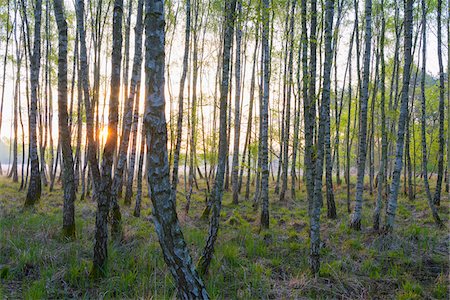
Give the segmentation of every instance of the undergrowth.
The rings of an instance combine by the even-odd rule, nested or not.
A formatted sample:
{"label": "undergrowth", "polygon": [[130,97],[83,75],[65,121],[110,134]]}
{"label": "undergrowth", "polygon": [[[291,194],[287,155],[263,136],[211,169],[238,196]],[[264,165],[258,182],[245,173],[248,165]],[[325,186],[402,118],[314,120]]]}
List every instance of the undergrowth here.
{"label": "undergrowth", "polygon": [[[240,199],[239,205],[232,205],[230,192],[224,193],[220,230],[216,250],[209,273],[204,279],[209,294],[213,299],[312,298],[333,298],[356,299],[380,298],[415,299],[431,298],[448,299],[449,295],[449,235],[447,229],[439,230],[434,226],[424,197],[420,193],[412,202],[401,195],[394,233],[388,236],[378,234],[370,229],[375,197],[366,193],[363,211],[363,231],[356,232],[348,228],[349,216],[346,210],[346,186],[338,187],[335,192],[338,212],[337,220],[326,219],[326,206],[322,210],[322,236],[321,265],[318,278],[312,275],[308,267],[309,242],[307,208],[304,190],[297,191],[297,199],[280,203],[277,196],[271,192],[270,229],[261,231],[259,225],[259,212],[254,210],[251,200]],[[76,202],[76,240],[65,240],[62,236],[62,198],[60,186],[53,192],[44,191],[41,199],[34,209],[23,210],[25,193],[17,191],[19,187],[8,179],[0,178],[0,298],[124,298],[167,299],[174,298],[176,293],[172,279],[165,265],[151,219],[151,205],[148,197],[144,197],[141,218],[132,217],[133,208],[122,205],[124,240],[120,243],[109,242],[107,277],[94,281],[88,277],[91,266],[96,205],[89,199]],[[206,238],[208,222],[199,220],[205,204],[205,193],[202,187],[192,195],[191,211],[186,216],[183,210],[185,200],[181,194],[178,199],[179,217],[187,243],[194,260],[198,259]],[[447,225],[449,200],[444,197],[439,212]]]}

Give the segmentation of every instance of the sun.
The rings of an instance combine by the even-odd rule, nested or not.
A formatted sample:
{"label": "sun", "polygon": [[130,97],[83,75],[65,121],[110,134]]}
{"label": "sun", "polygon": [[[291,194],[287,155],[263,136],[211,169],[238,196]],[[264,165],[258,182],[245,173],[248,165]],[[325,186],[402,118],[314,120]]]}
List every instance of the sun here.
{"label": "sun", "polygon": [[99,137],[101,140],[105,141],[107,139],[108,135],[108,126],[104,126],[100,132]]}

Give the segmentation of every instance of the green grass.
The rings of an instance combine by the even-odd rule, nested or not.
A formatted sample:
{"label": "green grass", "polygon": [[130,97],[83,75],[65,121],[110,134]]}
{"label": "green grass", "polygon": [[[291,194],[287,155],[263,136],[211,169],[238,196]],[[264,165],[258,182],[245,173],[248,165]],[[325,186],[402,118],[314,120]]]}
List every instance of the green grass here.
{"label": "green grass", "polygon": [[[322,210],[321,227],[322,240],[320,277],[311,275],[308,265],[309,245],[309,232],[305,191],[297,191],[297,200],[280,203],[277,196],[270,190],[270,229],[261,230],[259,224],[260,211],[254,211],[251,200],[246,201],[242,198],[239,205],[232,204],[230,191],[224,193],[220,230],[210,271],[204,279],[209,294],[214,299],[309,298],[342,298],[357,299],[378,298],[421,299],[426,298],[449,299],[448,231],[436,228],[431,222],[425,198],[420,193],[413,202],[400,196],[394,232],[391,236],[380,235],[370,230],[374,197],[366,193],[363,211],[363,230],[359,233],[348,228],[349,216],[346,211],[346,192],[344,184],[335,191],[338,213],[337,220],[326,219],[326,202]],[[123,298],[172,299],[176,294],[174,284],[165,264],[151,220],[151,205],[148,198],[143,198],[142,215],[140,219],[132,217],[133,207],[122,206],[124,237],[122,244],[109,242],[107,276],[96,281],[88,277],[91,268],[96,204],[89,199],[76,202],[76,239],[71,241],[62,238],[62,191],[59,185],[54,192],[44,191],[40,202],[31,210],[23,210],[25,192],[18,192],[18,186],[5,178],[0,178],[0,298],[22,298],[29,299],[52,298]],[[184,235],[194,261],[198,260],[206,239],[208,222],[200,219],[204,206],[204,183],[200,181],[200,191],[193,191],[189,216],[184,213],[185,200],[180,193],[177,208]],[[448,223],[448,200],[443,196],[440,215]]]}

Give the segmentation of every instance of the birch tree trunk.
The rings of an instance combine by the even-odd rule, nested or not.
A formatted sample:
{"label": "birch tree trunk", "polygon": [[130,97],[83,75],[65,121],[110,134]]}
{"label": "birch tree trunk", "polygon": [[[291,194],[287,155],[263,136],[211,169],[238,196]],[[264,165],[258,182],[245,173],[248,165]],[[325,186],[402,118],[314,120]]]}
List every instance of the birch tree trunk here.
{"label": "birch tree trunk", "polygon": [[[120,209],[118,203],[118,198],[119,190],[122,185],[123,179],[122,179],[125,166],[126,166],[127,150],[128,149],[130,133],[133,120],[133,106],[136,95],[139,96],[139,92],[136,91],[140,88],[142,53],[142,36],[143,28],[142,23],[143,7],[143,0],[140,0],[138,4],[138,12],[136,25],[135,44],[135,51],[132,72],[130,90],[127,94],[128,98],[125,104],[124,113],[124,120],[122,134],[120,141],[117,164],[115,170],[111,191],[112,217],[111,231],[114,238],[121,238],[121,218]],[[130,205],[130,202],[125,202],[125,205]]]}
{"label": "birch tree trunk", "polygon": [[146,136],[148,169],[147,179],[153,205],[153,220],[165,261],[174,279],[178,292],[178,299],[209,299],[208,295],[202,281],[196,271],[182,234],[175,208],[175,193],[172,189],[169,178],[169,169],[167,147],[167,132],[165,114],[164,78],[165,74],[165,56],[164,43],[165,39],[164,26],[164,0],[146,0],[146,10],[145,27],[146,39],[145,44],[146,58],[145,67],[146,81],[146,107],[144,120]]}
{"label": "birch tree trunk", "polygon": [[[134,108],[131,132],[132,137],[130,154],[129,161],[127,180],[125,197],[124,202],[127,203],[131,203],[131,198],[133,194],[132,190],[133,186],[136,156],[136,147],[138,134],[137,130],[139,121],[140,90],[141,77],[141,73],[140,71],[136,82],[136,87],[135,89],[136,93],[134,101]],[[143,28],[142,24],[143,12],[143,6],[144,0],[139,0],[138,3],[137,21],[135,31],[135,35],[140,35],[139,40],[141,44],[141,50],[139,53],[139,65],[139,71],[141,68],[142,58],[142,36]],[[137,59],[136,57],[138,53],[136,51],[135,55],[135,59]],[[137,26],[140,21],[140,28]]]}
{"label": "birch tree trunk", "polygon": [[373,228],[378,231],[380,228],[380,214],[382,209],[383,203],[384,193],[383,189],[385,181],[386,170],[387,160],[387,135],[386,131],[385,90],[385,61],[384,52],[386,23],[385,19],[384,8],[384,0],[382,0],[381,5],[381,27],[380,46],[379,44],[380,52],[380,62],[381,66],[380,83],[380,89],[381,97],[380,101],[381,125],[381,154],[380,167],[378,175],[377,195],[376,202],[376,206],[373,218]]}
{"label": "birch tree trunk", "polygon": [[37,111],[38,93],[41,47],[41,26],[42,4],[42,0],[36,0],[35,5],[35,11],[34,15],[35,19],[33,53],[31,57],[30,72],[30,82],[31,92],[29,116],[29,154],[31,169],[30,180],[26,197],[25,206],[32,206],[40,199],[41,193],[41,178],[39,166],[39,160],[37,146],[37,138],[36,134],[37,126]]}
{"label": "birch tree trunk", "polygon": [[426,47],[427,43],[426,36],[426,0],[421,0],[422,17],[421,21],[422,29],[422,57],[421,80],[421,133],[422,155],[422,168],[424,184],[426,194],[429,206],[432,213],[433,218],[438,226],[442,227],[443,224],[438,214],[437,209],[433,200],[429,185],[427,169],[428,162],[427,157],[426,130],[426,105],[425,90],[426,68]]}
{"label": "birch tree trunk", "polygon": [[207,240],[198,264],[200,274],[205,275],[208,270],[214,250],[214,245],[217,238],[221,206],[224,184],[224,179],[227,156],[227,112],[231,56],[231,49],[233,40],[236,0],[225,0],[224,11],[225,17],[223,45],[222,80],[220,88],[220,120],[219,129],[218,164],[217,171],[213,187],[210,201],[212,206],[212,214],[210,218],[208,234]]}
{"label": "birch tree trunk", "polygon": [[289,154],[289,145],[290,131],[291,101],[293,82],[293,58],[294,36],[294,20],[295,12],[296,0],[292,0],[291,3],[290,18],[288,40],[289,45],[288,64],[288,72],[286,102],[285,127],[283,140],[284,144],[283,153],[283,157],[282,184],[280,192],[280,201],[284,201],[288,183],[288,176]]}
{"label": "birch tree trunk", "polygon": [[63,181],[64,195],[63,218],[63,233],[65,237],[71,238],[75,237],[75,210],[74,203],[76,196],[75,190],[74,173],[72,152],[71,143],[71,136],[68,122],[67,103],[67,49],[68,47],[67,24],[64,13],[63,0],[54,0],[54,11],[59,33],[58,38],[58,98],[59,140],[61,147],[63,159]]}
{"label": "birch tree trunk", "polygon": [[[2,85],[2,89],[0,107],[0,134],[1,132],[3,117],[3,111],[4,97],[5,91],[6,71],[8,54],[8,50],[10,38],[12,34],[12,26],[10,26],[10,1],[7,1],[7,10],[6,14],[7,18],[6,23],[6,39],[5,52],[3,62],[3,70]],[[3,175],[3,172],[1,162],[0,163],[0,175]]]}
{"label": "birch tree trunk", "polygon": [[145,151],[145,130],[142,130],[142,134],[140,144],[140,152],[138,164],[137,181],[137,186],[136,197],[135,206],[133,214],[136,217],[140,217],[141,206],[142,194],[142,187],[143,167]]}
{"label": "birch tree trunk", "polygon": [[[308,79],[308,88],[307,95],[305,94],[306,90],[304,90],[304,110],[305,118],[304,116],[305,128],[305,156],[304,160],[305,170],[305,178],[307,191],[308,205],[308,210],[310,217],[313,208],[314,192],[314,159],[313,155],[314,151],[313,146],[314,139],[315,119],[316,112],[315,107],[315,90],[316,68],[316,55],[317,43],[316,39],[317,23],[317,2],[314,0],[311,1],[311,20],[310,35],[309,39],[310,43],[310,59],[309,78],[304,68],[304,86],[306,83],[305,79]],[[305,25],[302,25],[302,34],[304,34],[304,38],[302,38],[305,48],[307,43],[306,30],[306,2],[302,22]],[[305,56],[302,58],[305,60],[304,65],[307,63],[307,57]],[[306,50],[304,49],[304,54],[306,54]]]}
{"label": "birch tree trunk", "polygon": [[240,0],[237,0],[237,6],[236,37],[236,44],[235,67],[235,109],[234,132],[234,143],[232,163],[232,173],[231,180],[232,184],[233,202],[234,204],[238,204],[239,200],[238,198],[239,194],[239,183],[238,179],[239,167],[239,150],[240,128],[241,124],[240,119],[240,107],[241,85],[241,55],[242,25],[242,4]]}
{"label": "birch tree trunk", "polygon": [[396,155],[393,176],[387,208],[386,215],[386,220],[384,228],[384,231],[389,232],[393,230],[394,223],[397,206],[397,200],[400,182],[400,178],[402,166],[403,153],[405,134],[405,129],[408,111],[410,74],[412,59],[411,51],[412,45],[413,19],[413,0],[406,0],[405,3],[404,39],[404,55],[403,82],[401,98],[401,104],[398,129],[396,151]]}
{"label": "birch tree trunk", "polygon": [[[97,203],[96,224],[94,254],[94,267],[98,273],[106,273],[107,246],[108,232],[107,228],[108,218],[108,212],[112,207],[112,222],[117,222],[120,218],[120,209],[112,200],[112,166],[117,143],[118,119],[118,107],[120,91],[120,81],[122,54],[122,28],[123,0],[114,0],[112,37],[113,43],[112,48],[111,71],[110,93],[108,123],[108,133],[103,151],[101,167],[101,179],[97,191]],[[116,230],[118,231],[117,224],[112,223],[112,232],[114,235],[119,234]]]}
{"label": "birch tree trunk", "polygon": [[329,127],[330,96],[332,60],[333,59],[332,42],[332,32],[334,9],[334,0],[327,0],[325,4],[325,53],[323,69],[323,77],[322,100],[320,106],[320,111],[319,128],[317,140],[317,155],[315,163],[314,193],[314,197],[310,220],[310,266],[313,273],[315,274],[319,273],[320,263],[320,214],[322,203],[322,182],[325,151],[325,142],[327,131],[326,127]]}
{"label": "birch tree trunk", "polygon": [[270,22],[269,9],[269,0],[263,0],[262,15],[263,28],[262,37],[262,45],[263,67],[262,77],[263,75],[262,84],[262,92],[263,90],[260,117],[261,121],[260,138],[261,165],[260,163],[261,173],[261,203],[262,207],[261,214],[261,228],[269,228],[269,192],[268,188],[269,178],[268,153],[268,121],[269,89],[270,60],[269,43],[269,26]]}
{"label": "birch tree trunk", "polygon": [[355,205],[350,225],[350,227],[356,230],[361,230],[361,222],[363,198],[364,184],[365,167],[367,147],[366,148],[367,140],[367,121],[368,99],[369,97],[368,88],[370,76],[370,68],[371,46],[372,30],[371,26],[372,22],[372,0],[365,0],[365,48],[363,70],[363,76],[360,100],[360,120],[358,152],[357,177]]}
{"label": "birch tree trunk", "polygon": [[183,111],[184,93],[184,89],[187,73],[188,67],[189,51],[191,19],[190,4],[190,0],[186,0],[186,15],[185,36],[185,40],[183,60],[183,65],[181,77],[180,82],[180,88],[178,98],[179,101],[178,106],[177,129],[177,133],[175,149],[174,154],[174,163],[172,173],[172,189],[175,194],[175,201],[176,199],[176,193],[178,181],[178,173],[180,153],[181,148],[182,136]]}
{"label": "birch tree trunk", "polygon": [[[94,118],[89,91],[89,66],[87,60],[86,40],[84,22],[84,0],[78,0],[76,4],[76,10],[77,26],[79,35],[80,49],[80,75],[83,87],[83,97],[85,102],[86,118],[86,125],[87,153],[87,159],[89,163],[90,172],[92,177],[93,189],[93,196],[95,200],[99,189],[100,179],[101,181],[96,151],[97,147],[97,143],[94,137]],[[93,267],[91,271],[91,276],[99,276],[103,274],[103,270],[107,255],[106,242],[104,243],[100,243],[94,246],[94,256]],[[96,231],[96,236],[96,240],[106,240],[107,236],[107,230],[105,236],[97,236],[100,235],[105,234],[105,231]]]}
{"label": "birch tree trunk", "polygon": [[[18,182],[18,166],[17,168],[18,160],[18,128],[19,106],[20,80],[21,80],[20,76],[21,72],[20,73],[21,65],[21,54],[16,41],[16,65],[17,63],[16,79],[14,91],[13,117],[13,133],[14,137],[13,142],[13,159],[11,168],[8,177],[12,177],[13,182]],[[16,30],[15,31],[15,35],[17,35]],[[1,172],[1,165],[0,170]],[[17,36],[16,39],[17,41]]]}
{"label": "birch tree trunk", "polygon": [[433,201],[435,205],[439,206],[440,202],[444,167],[444,150],[445,146],[444,131],[444,97],[445,91],[444,74],[442,54],[442,16],[441,18],[442,10],[442,0],[438,0],[437,7],[437,46],[439,69],[439,134],[438,138],[439,140],[438,163],[438,175],[437,179],[436,188]]}

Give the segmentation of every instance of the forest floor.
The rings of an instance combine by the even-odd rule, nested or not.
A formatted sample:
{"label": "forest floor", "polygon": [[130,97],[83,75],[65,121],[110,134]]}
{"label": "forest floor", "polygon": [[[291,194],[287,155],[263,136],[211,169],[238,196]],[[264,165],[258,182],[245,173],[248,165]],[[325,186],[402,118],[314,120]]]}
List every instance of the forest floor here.
{"label": "forest floor", "polygon": [[[375,197],[366,192],[363,210],[362,231],[356,232],[349,229],[349,215],[346,208],[346,186],[336,187],[335,196],[337,203],[338,219],[332,220],[326,218],[326,203],[323,209],[321,231],[322,241],[320,277],[311,276],[308,266],[309,245],[307,207],[304,190],[297,193],[297,201],[287,200],[281,204],[271,190],[270,230],[259,231],[259,212],[254,211],[251,200],[246,201],[242,198],[239,205],[232,205],[230,192],[224,192],[220,231],[209,275],[204,279],[210,296],[215,299],[288,299],[309,298],[362,299],[377,298],[418,299],[449,299],[449,202],[445,193],[439,212],[447,225],[447,229],[437,229],[431,217],[424,194],[419,188],[414,202],[401,195],[393,235],[379,235],[370,228]],[[44,191],[41,200],[34,210],[23,210],[25,192],[18,192],[18,185],[3,177],[0,180],[0,298],[124,298],[169,299],[175,297],[174,285],[165,264],[151,220],[151,204],[147,197],[143,198],[142,215],[140,219],[132,216],[133,208],[122,206],[124,238],[121,243],[110,242],[108,253],[108,277],[95,281],[89,278],[92,255],[96,204],[89,200],[76,202],[76,240],[70,241],[61,238],[62,216],[62,198],[60,185],[54,192]],[[208,223],[199,218],[205,205],[204,191],[197,191],[193,196],[189,216],[184,214],[185,198],[180,193],[177,204],[179,217],[192,257],[197,260],[205,241]]]}

